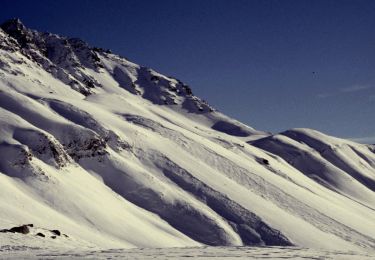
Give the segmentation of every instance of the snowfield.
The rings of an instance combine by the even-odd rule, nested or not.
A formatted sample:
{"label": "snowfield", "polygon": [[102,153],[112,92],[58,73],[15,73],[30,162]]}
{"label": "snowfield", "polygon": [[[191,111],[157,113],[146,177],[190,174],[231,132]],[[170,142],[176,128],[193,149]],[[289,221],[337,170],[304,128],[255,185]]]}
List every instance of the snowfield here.
{"label": "snowfield", "polygon": [[[18,20],[10,20],[2,25],[0,31],[0,231],[31,223],[28,234],[0,232],[0,258],[80,257],[146,259],[156,255],[172,259],[193,256],[203,259],[213,257],[294,258],[371,259],[375,251],[375,147],[332,137],[310,129],[293,129],[275,135],[256,130],[220,113],[192,93],[190,87],[178,80],[133,63],[104,49],[91,47],[79,39],[71,39],[48,33],[42,33],[28,29]],[[62,234],[54,235],[50,230],[58,230]]]}
{"label": "snowfield", "polygon": [[349,260],[370,260],[374,259],[375,255],[363,252],[345,251],[337,251],[320,250],[308,248],[288,247],[191,247],[169,248],[147,248],[125,249],[112,249],[104,250],[82,251],[69,250],[67,251],[58,251],[49,249],[21,247],[23,248],[8,248],[0,252],[8,259],[65,259],[127,259],[131,260],[164,259],[196,259],[201,260],[224,259],[228,260],[237,259],[262,259],[283,260],[287,259],[300,260],[312,259]]}

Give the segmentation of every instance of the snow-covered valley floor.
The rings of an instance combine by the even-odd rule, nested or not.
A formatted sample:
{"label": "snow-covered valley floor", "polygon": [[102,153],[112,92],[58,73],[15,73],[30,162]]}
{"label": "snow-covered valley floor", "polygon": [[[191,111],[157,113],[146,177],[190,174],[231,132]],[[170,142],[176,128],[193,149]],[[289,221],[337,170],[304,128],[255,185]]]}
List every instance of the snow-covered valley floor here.
{"label": "snow-covered valley floor", "polygon": [[362,252],[350,251],[333,251],[294,247],[205,247],[171,248],[147,248],[125,249],[115,249],[92,251],[68,250],[70,251],[52,250],[40,248],[16,247],[14,248],[0,247],[1,259],[93,259],[130,259],[134,260],[139,259],[228,259],[286,259],[328,259],[339,260],[344,259],[351,260],[355,259],[366,260],[375,259],[375,254]]}

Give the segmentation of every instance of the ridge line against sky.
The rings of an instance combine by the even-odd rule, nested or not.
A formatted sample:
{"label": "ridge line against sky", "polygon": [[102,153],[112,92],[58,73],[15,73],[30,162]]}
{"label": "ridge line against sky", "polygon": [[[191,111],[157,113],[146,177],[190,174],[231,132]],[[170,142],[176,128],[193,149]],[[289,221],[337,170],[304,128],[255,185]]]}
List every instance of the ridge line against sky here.
{"label": "ridge line against sky", "polygon": [[222,0],[160,1],[113,0],[51,1],[43,0],[37,1],[1,0],[0,21],[18,16],[27,27],[41,31],[47,31],[61,35],[81,38],[92,45],[110,49],[136,63],[150,67],[164,74],[176,77],[189,84],[195,93],[223,112],[257,129],[274,132],[300,127],[312,128],[335,136],[375,143],[375,121],[373,117],[375,110],[375,1],[360,0],[356,1],[315,1],[311,0],[229,1]]}

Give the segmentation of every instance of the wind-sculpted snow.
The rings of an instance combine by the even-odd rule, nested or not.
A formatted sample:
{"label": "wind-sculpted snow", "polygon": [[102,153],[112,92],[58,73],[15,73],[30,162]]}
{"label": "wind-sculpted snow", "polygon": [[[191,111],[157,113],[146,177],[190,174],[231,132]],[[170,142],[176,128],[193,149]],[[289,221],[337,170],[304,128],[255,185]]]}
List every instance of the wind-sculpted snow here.
{"label": "wind-sculpted snow", "polygon": [[[30,30],[18,20],[10,20],[1,26],[0,37],[0,231],[32,222],[36,228],[27,234],[0,233],[1,248],[18,248],[23,245],[37,250],[48,247],[61,251],[79,247],[84,251],[98,251],[107,248],[158,247],[240,246],[295,246],[331,250],[375,251],[375,147],[331,137],[310,129],[295,129],[274,135],[251,128],[218,112],[194,94],[188,85],[174,78],[133,63],[104,49],[92,47],[83,41]],[[59,230],[68,237],[41,236],[37,233],[50,234],[45,230]]]}
{"label": "wind-sculpted snow", "polygon": [[335,191],[352,197],[368,205],[369,207],[374,208],[375,202],[374,186],[375,182],[375,168],[374,157],[366,146],[347,141],[340,140],[323,135],[314,131],[313,130],[291,130],[280,134],[255,141],[251,144],[278,155],[305,174],[319,183]]}
{"label": "wind-sculpted snow", "polygon": [[231,135],[235,136],[244,137],[248,136],[252,133],[251,129],[247,129],[238,125],[225,121],[217,121],[212,127],[212,129]]}
{"label": "wind-sculpted snow", "polygon": [[[272,229],[253,213],[244,208],[224,195],[214,190],[204,183],[176,164],[168,158],[160,154],[156,151],[152,152],[152,157],[148,158],[149,154],[141,150],[137,151],[137,155],[144,164],[154,164],[157,168],[161,169],[164,176],[206,204],[222,217],[228,221],[228,222],[240,236],[245,245],[292,245],[289,240],[277,231]],[[190,228],[190,230],[194,230],[194,228]],[[197,237],[198,241],[201,237]]]}

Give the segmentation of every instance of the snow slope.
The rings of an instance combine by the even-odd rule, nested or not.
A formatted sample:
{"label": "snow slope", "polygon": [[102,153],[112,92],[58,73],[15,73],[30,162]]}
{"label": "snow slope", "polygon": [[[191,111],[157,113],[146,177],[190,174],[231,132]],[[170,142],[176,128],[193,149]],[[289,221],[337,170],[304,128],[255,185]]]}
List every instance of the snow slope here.
{"label": "snow slope", "polygon": [[[356,250],[375,251],[375,147],[331,137],[310,129],[295,129],[274,135],[251,128],[220,113],[192,93],[190,87],[178,80],[133,63],[104,49],[91,47],[79,39],[71,39],[48,33],[42,33],[28,29],[18,20],[11,20],[1,26],[0,35],[0,229],[33,222],[35,228],[27,235],[0,233],[0,244],[9,247],[16,246],[87,249],[149,247],[191,247],[204,245],[239,246],[245,245],[296,246],[334,250]],[[57,228],[69,237],[36,237],[36,232],[47,232]]]}

